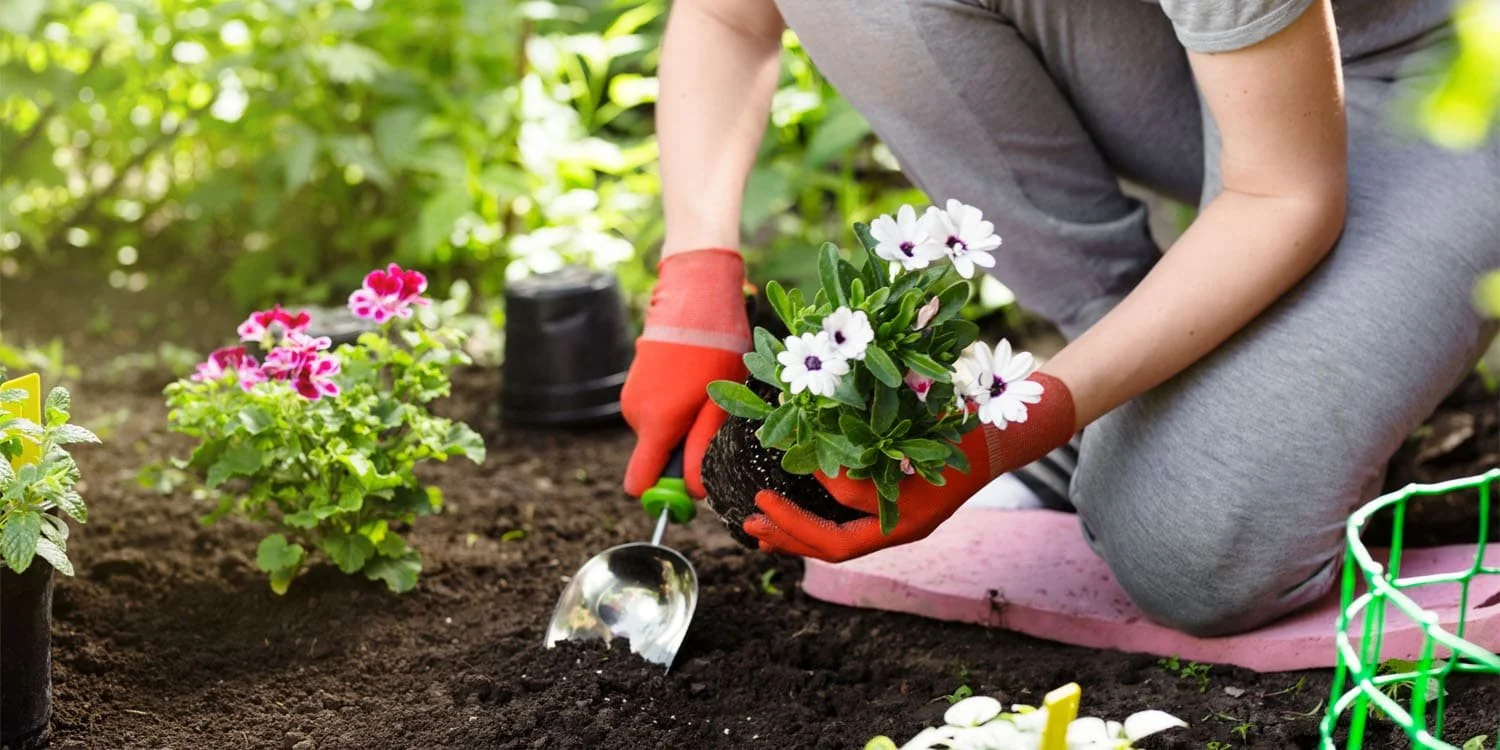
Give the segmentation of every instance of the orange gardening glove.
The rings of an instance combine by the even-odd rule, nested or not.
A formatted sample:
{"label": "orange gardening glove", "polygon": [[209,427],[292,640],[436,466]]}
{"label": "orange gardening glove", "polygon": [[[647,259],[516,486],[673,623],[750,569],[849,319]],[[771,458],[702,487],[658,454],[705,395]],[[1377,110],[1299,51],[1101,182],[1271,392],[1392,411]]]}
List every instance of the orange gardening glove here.
{"label": "orange gardening glove", "polygon": [[742,525],[746,532],[759,539],[761,550],[838,562],[925,538],[965,502],[996,477],[1037,460],[1070,440],[1075,430],[1075,412],[1071,394],[1061,380],[1037,372],[1027,378],[1044,386],[1040,402],[1028,405],[1026,422],[1011,422],[1002,430],[985,423],[964,436],[959,446],[970,462],[970,472],[964,473],[950,467],[944,474],[946,482],[941,488],[916,475],[899,484],[899,519],[890,535],[881,534],[876,487],[872,481],[830,477],[818,472],[817,479],[838,502],[870,516],[840,524],[809,513],[772,490],[761,490],[755,499],[761,513],[750,515]]}
{"label": "orange gardening glove", "polygon": [[658,265],[659,279],[645,315],[644,329],[636,344],[636,354],[621,393],[622,415],[636,433],[638,442],[627,467],[624,485],[627,493],[639,497],[657,482],[677,446],[684,446],[684,480],[690,496],[704,498],[700,466],[709,443],[728,416],[707,396],[706,387],[715,380],[743,381],[749,376],[742,357],[751,347],[751,335],[746,314],[743,260],[738,252],[726,249],[704,249],[669,255]]}

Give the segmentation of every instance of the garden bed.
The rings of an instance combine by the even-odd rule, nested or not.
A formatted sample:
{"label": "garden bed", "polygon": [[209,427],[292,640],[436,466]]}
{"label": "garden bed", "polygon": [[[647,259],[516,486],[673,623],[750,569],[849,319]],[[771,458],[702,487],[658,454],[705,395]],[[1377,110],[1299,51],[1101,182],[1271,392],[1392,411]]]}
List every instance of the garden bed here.
{"label": "garden bed", "polygon": [[[253,565],[258,531],[234,520],[203,528],[196,519],[208,506],[180,490],[166,494],[137,484],[138,467],[181,452],[185,444],[166,433],[159,392],[79,387],[74,398],[84,425],[129,412],[103,446],[80,452],[92,520],[75,531],[78,577],[58,582],[55,598],[56,743],[57,748],[455,748],[857,748],[877,733],[904,740],[940,718],[948,695],[963,687],[1010,702],[1038,702],[1047,690],[1074,680],[1083,686],[1084,713],[1116,719],[1143,708],[1167,709],[1193,725],[1144,743],[1146,747],[1314,747],[1330,671],[1264,676],[1224,667],[1166,669],[1154,658],[1068,648],[1002,632],[822,604],[800,594],[800,563],[744,551],[708,514],[666,538],[696,564],[703,585],[700,607],[675,669],[668,675],[620,650],[573,646],[544,651],[541,634],[566,576],[592,554],[614,544],[649,537],[649,521],[618,488],[632,441],[625,427],[571,433],[503,431],[489,413],[459,413],[486,436],[491,459],[482,467],[458,461],[429,472],[450,503],[444,515],[420,520],[410,538],[426,559],[422,581],[411,595],[392,595],[382,585],[319,566],[276,597]],[[1500,683],[1454,679],[1450,737],[1495,736],[1500,726]],[[493,405],[494,375],[469,373],[459,380],[461,403]],[[1401,747],[1382,723],[1367,747]]]}

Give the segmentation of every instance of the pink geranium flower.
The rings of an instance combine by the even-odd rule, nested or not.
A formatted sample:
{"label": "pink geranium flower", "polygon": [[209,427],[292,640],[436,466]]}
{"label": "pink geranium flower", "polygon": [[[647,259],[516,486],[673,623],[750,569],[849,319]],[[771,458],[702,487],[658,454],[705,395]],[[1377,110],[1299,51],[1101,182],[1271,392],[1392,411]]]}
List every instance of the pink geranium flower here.
{"label": "pink geranium flower", "polygon": [[235,372],[238,376],[238,382],[242,389],[248,391],[257,383],[266,380],[255,359],[247,355],[244,346],[220,348],[211,353],[207,361],[199,364],[190,379],[198,382],[215,381],[224,378],[229,372]]}
{"label": "pink geranium flower", "polygon": [[382,324],[394,318],[409,318],[413,315],[412,306],[428,306],[431,301],[421,296],[427,286],[427,278],[416,270],[404,270],[392,262],[385,270],[373,270],[365,277],[362,288],[351,293],[348,303],[349,310],[358,317]]}
{"label": "pink geranium flower", "polygon": [[299,394],[310,400],[317,400],[323,396],[335,396],[341,391],[331,378],[339,373],[340,367],[338,360],[330,355],[316,354],[296,375],[294,386]]}
{"label": "pink geranium flower", "polygon": [[278,326],[285,335],[304,332],[310,323],[310,315],[305,311],[300,311],[295,314],[290,313],[277,304],[271,309],[253,313],[236,329],[243,342],[263,342],[269,333]]}

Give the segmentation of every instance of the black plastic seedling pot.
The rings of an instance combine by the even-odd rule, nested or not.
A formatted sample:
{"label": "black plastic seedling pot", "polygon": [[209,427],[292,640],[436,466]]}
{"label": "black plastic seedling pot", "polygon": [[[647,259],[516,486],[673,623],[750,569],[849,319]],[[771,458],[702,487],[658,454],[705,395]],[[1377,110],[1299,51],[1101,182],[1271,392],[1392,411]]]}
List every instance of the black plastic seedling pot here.
{"label": "black plastic seedling pot", "polygon": [[24,573],[17,574],[0,565],[0,750],[29,750],[45,747],[48,741],[52,694],[50,646],[53,576],[53,568],[42,559],[36,557]]}
{"label": "black plastic seedling pot", "polygon": [[632,336],[624,303],[615,275],[579,267],[568,267],[558,271],[524,278],[510,284],[505,296],[505,336],[500,405],[501,419],[509,423],[533,426],[561,426],[589,424],[613,420],[620,416],[620,394],[633,356]]}

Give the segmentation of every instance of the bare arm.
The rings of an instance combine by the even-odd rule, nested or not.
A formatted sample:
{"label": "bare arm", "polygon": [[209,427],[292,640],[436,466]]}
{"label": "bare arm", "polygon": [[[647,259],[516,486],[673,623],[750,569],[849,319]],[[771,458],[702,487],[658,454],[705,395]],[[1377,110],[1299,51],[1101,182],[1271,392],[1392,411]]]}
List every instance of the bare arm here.
{"label": "bare arm", "polygon": [[661,88],[657,113],[666,230],[663,255],[706,247],[738,248],[740,211],[746,181],[765,131],[778,76],[783,21],[771,0],[678,0],[672,9],[664,39],[660,67]]}
{"label": "bare arm", "polygon": [[1344,225],[1346,191],[1346,132],[1340,59],[1329,0],[1320,0],[1288,28],[1251,48],[1220,54],[1190,54],[1190,63],[1222,136],[1221,170],[1224,188],[1137,288],[1101,321],[1061,351],[1043,369],[1068,384],[1074,396],[1079,428],[1184,370],[1250,322],[1311,271],[1333,247]]}

